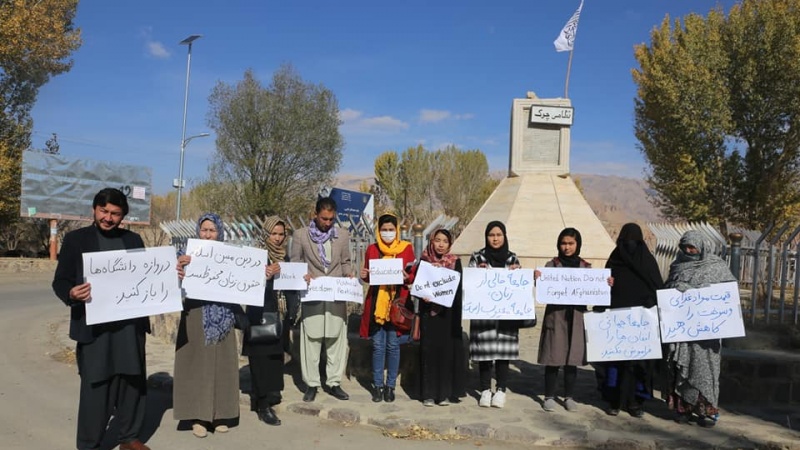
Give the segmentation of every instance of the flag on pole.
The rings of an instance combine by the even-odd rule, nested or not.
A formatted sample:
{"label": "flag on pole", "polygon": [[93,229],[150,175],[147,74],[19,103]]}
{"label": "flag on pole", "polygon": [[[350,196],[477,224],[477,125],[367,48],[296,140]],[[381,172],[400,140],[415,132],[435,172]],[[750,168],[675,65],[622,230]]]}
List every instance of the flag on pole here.
{"label": "flag on pole", "polygon": [[572,51],[574,47],[574,41],[576,36],[579,18],[583,4],[583,0],[582,0],[578,8],[563,28],[554,43],[557,52]]}

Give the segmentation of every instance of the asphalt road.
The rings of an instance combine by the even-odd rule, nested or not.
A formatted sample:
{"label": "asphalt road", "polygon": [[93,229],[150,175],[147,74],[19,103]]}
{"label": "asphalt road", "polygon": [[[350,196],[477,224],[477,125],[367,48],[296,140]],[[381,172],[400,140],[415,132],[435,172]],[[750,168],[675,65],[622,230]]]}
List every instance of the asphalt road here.
{"label": "asphalt road", "polygon": [[[59,359],[64,350],[53,336],[55,322],[68,320],[68,311],[51,292],[49,274],[0,278],[0,368],[0,449],[63,449],[74,448],[79,379],[75,365]],[[178,423],[172,419],[170,394],[157,390],[150,390],[146,423],[142,437],[152,449],[324,449],[373,450],[387,446],[393,449],[468,449],[472,448],[513,450],[533,447],[486,440],[424,441],[386,437],[375,427],[361,426],[349,427],[312,417],[293,415],[279,427],[270,427],[261,423],[243,407],[240,425],[228,433],[197,439],[189,431],[177,430]],[[110,438],[105,448],[115,448],[115,441]],[[113,433],[113,420],[108,437]]]}

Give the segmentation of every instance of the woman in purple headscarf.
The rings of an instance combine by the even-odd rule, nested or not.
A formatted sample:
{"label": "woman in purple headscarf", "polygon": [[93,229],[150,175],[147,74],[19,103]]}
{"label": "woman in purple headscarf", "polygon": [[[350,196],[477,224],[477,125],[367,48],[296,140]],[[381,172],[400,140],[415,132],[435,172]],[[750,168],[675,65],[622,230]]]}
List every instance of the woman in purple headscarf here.
{"label": "woman in purple headscarf", "polygon": [[[218,433],[228,432],[228,423],[239,416],[239,381],[237,345],[233,331],[236,315],[243,314],[240,306],[236,305],[202,301],[186,298],[184,304],[184,310],[181,315],[176,344],[173,395],[173,410],[175,420],[191,421],[193,434],[199,438],[206,437],[209,427]],[[198,219],[196,227],[198,239],[224,241],[224,230],[222,221],[217,214],[205,213]],[[177,261],[181,268],[191,263],[190,255],[181,255]]]}

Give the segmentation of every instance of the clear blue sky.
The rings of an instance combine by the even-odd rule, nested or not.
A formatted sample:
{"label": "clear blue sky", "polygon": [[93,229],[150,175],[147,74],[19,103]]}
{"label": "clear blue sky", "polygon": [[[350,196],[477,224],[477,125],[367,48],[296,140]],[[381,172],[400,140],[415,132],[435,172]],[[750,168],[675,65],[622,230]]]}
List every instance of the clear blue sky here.
{"label": "clear blue sky", "polygon": [[[193,45],[187,136],[207,131],[208,94],[217,82],[236,83],[250,67],[266,86],[281,63],[291,63],[305,80],[326,85],[337,95],[343,121],[344,156],[340,174],[371,175],[375,156],[387,150],[402,150],[420,143],[432,150],[451,143],[463,148],[484,151],[494,172],[508,167],[509,128],[511,101],[533,91],[540,97],[563,97],[568,53],[557,53],[552,43],[581,1],[577,0],[523,1],[512,0],[408,0],[400,2],[307,0],[301,2],[274,0],[185,1],[141,0],[133,2],[82,0],[75,23],[82,29],[84,45],[74,54],[74,67],[42,88],[34,111],[33,147],[42,148],[52,132],[57,132],[64,156],[152,166],[154,189],[157,194],[167,193],[178,174],[187,50],[177,43],[190,34],[204,35]],[[668,15],[675,19],[693,11],[704,15],[718,4],[728,11],[734,0],[585,0],[578,28],[569,91],[575,111],[571,159],[571,172],[641,177],[645,166],[633,135],[633,101],[636,94],[630,71],[637,66],[632,46],[649,41],[650,31]],[[214,150],[214,136],[194,140],[187,146],[185,176],[190,185],[204,177]]]}

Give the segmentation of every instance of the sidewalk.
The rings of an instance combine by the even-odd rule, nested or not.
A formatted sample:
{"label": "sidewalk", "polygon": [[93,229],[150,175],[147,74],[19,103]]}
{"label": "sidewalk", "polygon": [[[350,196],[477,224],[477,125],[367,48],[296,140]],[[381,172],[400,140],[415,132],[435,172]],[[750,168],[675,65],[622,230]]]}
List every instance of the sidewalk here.
{"label": "sidewalk", "polygon": [[[800,407],[760,408],[731,404],[730,399],[723,399],[720,423],[715,428],[707,429],[694,425],[678,425],[671,420],[672,414],[663,402],[654,399],[645,405],[645,418],[631,418],[625,411],[616,417],[607,416],[595,388],[594,372],[588,366],[579,369],[575,399],[581,405],[578,412],[569,412],[562,409],[549,414],[541,409],[544,376],[542,367],[535,364],[540,328],[521,330],[521,360],[512,363],[506,405],[503,409],[477,407],[478,392],[473,392],[460,403],[447,406],[423,407],[420,401],[409,399],[409,392],[400,387],[415,384],[409,380],[399,380],[397,399],[394,403],[373,403],[366,387],[368,380],[359,380],[354,376],[345,379],[341,387],[350,394],[350,401],[339,401],[321,390],[314,403],[302,403],[303,388],[298,365],[291,361],[286,368],[283,403],[275,409],[284,422],[292,421],[292,413],[315,416],[349,425],[360,424],[381,427],[389,436],[437,439],[479,438],[528,443],[532,445],[577,448],[673,449],[686,448],[741,448],[800,449],[800,432],[796,431],[800,426]],[[147,361],[150,385],[154,388],[171,389],[174,357],[174,345],[150,337],[147,341]],[[250,383],[246,357],[240,361],[241,387],[241,414],[249,414],[249,396],[245,393]],[[52,326],[55,346],[73,349],[75,344],[67,337],[68,324],[66,320]],[[468,386],[477,386],[477,368],[469,373]]]}

